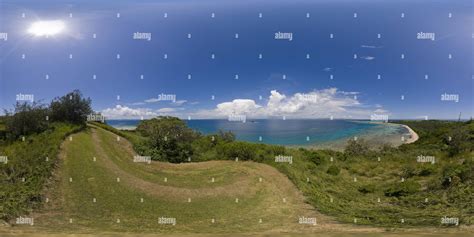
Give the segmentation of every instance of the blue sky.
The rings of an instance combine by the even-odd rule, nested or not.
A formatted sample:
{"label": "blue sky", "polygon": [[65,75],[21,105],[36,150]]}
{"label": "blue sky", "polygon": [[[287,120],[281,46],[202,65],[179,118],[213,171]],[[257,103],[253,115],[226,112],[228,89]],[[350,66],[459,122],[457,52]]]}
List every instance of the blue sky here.
{"label": "blue sky", "polygon": [[[456,119],[461,111],[464,120],[473,115],[474,91],[473,63],[473,1],[217,1],[92,1],[50,1],[0,0],[0,33],[7,33],[7,40],[0,38],[0,108],[11,109],[19,94],[33,94],[35,100],[49,101],[74,89],[80,89],[84,95],[93,99],[93,108],[113,118],[139,118],[167,114],[182,117],[205,118],[226,117],[230,114],[243,114],[250,117],[327,118],[369,118],[374,114],[387,115],[391,118],[420,118]],[[63,31],[50,37],[36,36],[26,32],[35,21],[63,21],[65,27]],[[134,32],[151,33],[151,41],[133,39]],[[292,33],[292,40],[275,39],[275,32]],[[416,38],[419,32],[435,33],[434,40]],[[176,102],[159,100],[159,95],[174,95]],[[444,93],[450,99],[442,101]]]}

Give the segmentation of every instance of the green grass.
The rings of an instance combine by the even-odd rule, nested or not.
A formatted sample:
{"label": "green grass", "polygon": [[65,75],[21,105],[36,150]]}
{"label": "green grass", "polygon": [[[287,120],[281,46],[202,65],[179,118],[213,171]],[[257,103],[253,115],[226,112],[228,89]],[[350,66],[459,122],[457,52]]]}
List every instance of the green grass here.
{"label": "green grass", "polygon": [[81,129],[80,126],[59,123],[51,124],[49,129],[43,133],[27,136],[24,141],[22,140],[7,143],[1,147],[0,154],[8,157],[8,164],[0,164],[0,219],[9,219],[31,211],[34,208],[40,206],[42,199],[42,194],[45,184],[52,173],[57,163],[60,145],[67,136]]}
{"label": "green grass", "polygon": [[[66,141],[64,153],[64,162],[61,166],[60,173],[61,180],[51,197],[50,205],[40,212],[35,223],[36,228],[48,228],[53,225],[56,231],[90,232],[99,231],[156,232],[167,233],[171,232],[218,233],[264,231],[293,225],[297,220],[298,203],[292,203],[293,194],[288,194],[288,203],[282,203],[280,197],[286,195],[266,182],[260,183],[254,170],[259,170],[262,165],[252,162],[227,163],[223,168],[218,165],[197,164],[205,166],[196,171],[195,167],[181,167],[177,170],[171,171],[164,168],[153,174],[152,167],[137,173],[138,168],[144,168],[145,164],[130,164],[131,158],[121,143],[116,141],[116,136],[102,129],[96,129],[104,153],[98,151],[94,143],[92,131],[88,130],[74,135],[72,141]],[[186,196],[158,197],[129,185],[125,177],[118,183],[116,179],[117,175],[102,159],[111,159],[122,171],[140,179],[163,184],[162,178],[164,174],[170,179],[166,185],[197,190],[199,193],[200,188],[224,186],[235,181],[238,176],[250,179],[249,187],[259,187],[256,192],[244,193],[238,196],[221,196],[201,198],[193,198],[189,204]],[[158,224],[158,217],[174,217],[178,220],[176,226]],[[216,176],[215,183],[209,183],[210,177]],[[265,177],[269,182],[273,177]],[[235,203],[235,198],[239,198],[239,202]],[[74,223],[68,222],[71,217]],[[259,224],[259,218],[264,221]],[[215,223],[210,222],[214,217]],[[92,160],[96,156],[96,163]],[[97,202],[92,202],[95,197]]]}
{"label": "green grass", "polygon": [[[474,221],[474,192],[472,176],[474,172],[472,145],[471,150],[454,156],[449,156],[442,148],[443,139],[453,128],[460,127],[474,133],[473,123],[430,122],[406,122],[421,135],[420,143],[408,144],[387,152],[373,152],[369,155],[360,157],[348,157],[341,153],[329,151],[318,151],[317,155],[323,160],[319,165],[314,162],[301,150],[294,150],[288,151],[293,157],[293,165],[282,165],[273,163],[269,158],[265,162],[276,167],[290,178],[295,184],[310,200],[311,204],[323,213],[333,216],[343,222],[353,222],[355,217],[358,224],[364,224],[387,227],[404,227],[427,226],[441,227],[441,217],[458,217],[462,225],[471,225]],[[472,175],[462,182],[452,183],[447,186],[442,186],[443,170],[452,165],[464,167]],[[410,182],[421,186],[413,193],[398,197],[391,197],[384,194],[387,188],[392,186],[399,187]],[[418,163],[415,158],[419,155],[426,155],[435,156],[437,163]],[[342,169],[340,174],[336,176],[328,174],[327,170],[331,164]],[[312,181],[307,183],[307,176]],[[400,183],[403,177],[405,184]],[[381,157],[380,163],[376,157]],[[353,182],[355,176],[358,182]],[[333,162],[329,161],[332,155]]]}
{"label": "green grass", "polygon": [[[181,172],[169,169],[156,169],[157,166],[145,164],[130,164],[130,160],[133,158],[129,153],[117,148],[117,141],[111,138],[110,134],[103,130],[98,130],[98,134],[102,142],[101,145],[104,150],[110,155],[109,158],[115,162],[120,168],[141,178],[141,179],[166,185],[178,187],[199,188],[209,185],[210,177],[212,177],[221,184],[227,184],[235,182],[239,176],[245,175],[245,168],[244,170],[231,166],[220,166],[210,170],[205,168],[199,169],[189,170],[186,172]],[[163,182],[165,178],[167,178],[167,182]]]}
{"label": "green grass", "polygon": [[[473,140],[474,128],[472,121],[459,123],[442,121],[398,121],[408,125],[420,135],[420,139],[416,143],[403,145],[398,148],[383,149],[378,151],[371,151],[365,155],[349,156],[341,152],[325,150],[311,152],[305,149],[286,149],[285,154],[293,156],[293,165],[274,162],[274,157],[271,152],[257,158],[252,152],[248,153],[250,158],[275,167],[284,174],[302,191],[309,201],[316,209],[325,214],[336,217],[340,222],[353,223],[356,218],[358,225],[369,225],[393,228],[429,226],[434,227],[448,227],[441,224],[441,217],[458,217],[461,225],[471,225],[474,221],[473,214],[474,192],[472,176],[463,178],[462,182],[455,182],[448,185],[443,184],[449,167],[461,167],[474,173],[472,143],[468,150],[455,155],[449,153],[450,146],[444,141],[450,136],[455,136],[452,131],[467,131]],[[211,149],[200,155],[200,160],[225,159],[233,159]],[[417,163],[416,158],[420,155],[435,156],[436,164],[424,163]],[[248,144],[248,150],[271,150],[273,146]],[[341,172],[337,175],[327,173],[330,166],[338,167]],[[134,141],[141,139],[137,133],[131,132],[125,132],[135,136]],[[388,193],[398,193],[397,189],[403,191],[400,196],[392,196]],[[244,149],[247,145],[240,143]],[[205,156],[212,153],[211,157]],[[467,140],[462,142],[469,144]]]}

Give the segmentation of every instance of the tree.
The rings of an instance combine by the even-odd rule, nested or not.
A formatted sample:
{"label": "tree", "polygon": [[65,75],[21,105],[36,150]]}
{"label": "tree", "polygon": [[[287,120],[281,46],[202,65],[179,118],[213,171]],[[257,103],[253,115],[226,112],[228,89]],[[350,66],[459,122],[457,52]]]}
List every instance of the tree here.
{"label": "tree", "polygon": [[5,119],[5,128],[7,135],[8,139],[15,139],[22,135],[27,135],[44,131],[48,128],[48,123],[47,119],[48,109],[43,105],[39,103],[35,102],[31,103],[23,102],[24,103],[17,102],[14,107],[15,107],[13,113],[11,112],[5,111],[6,116]]}
{"label": "tree", "polygon": [[159,160],[168,161],[173,163],[177,163],[185,161],[194,153],[191,145],[193,141],[200,137],[200,134],[196,132],[187,126],[186,123],[178,118],[167,116],[159,116],[159,117],[143,121],[137,126],[136,131],[146,138],[143,151],[146,155],[150,155],[155,160]]}
{"label": "tree", "polygon": [[82,94],[79,90],[75,90],[61,97],[57,97],[52,101],[50,106],[51,112],[51,117],[50,115],[52,121],[57,121],[70,122],[76,124],[83,124],[86,122],[88,114],[92,113],[91,104],[91,98],[83,98]]}

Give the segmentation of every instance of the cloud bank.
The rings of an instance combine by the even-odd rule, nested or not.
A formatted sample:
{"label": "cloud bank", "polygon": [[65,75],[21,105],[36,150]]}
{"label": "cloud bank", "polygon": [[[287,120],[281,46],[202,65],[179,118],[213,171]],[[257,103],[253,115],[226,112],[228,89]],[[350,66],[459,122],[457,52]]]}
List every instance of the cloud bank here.
{"label": "cloud bank", "polygon": [[360,102],[358,98],[358,92],[349,92],[341,91],[336,88],[327,88],[329,89],[316,90],[305,93],[296,93],[292,95],[286,95],[276,90],[271,91],[267,99],[259,103],[252,99],[236,99],[217,104],[215,108],[209,109],[200,109],[188,110],[182,107],[162,108],[153,110],[148,108],[132,108],[125,106],[117,105],[113,108],[103,109],[102,114],[109,118],[130,119],[147,118],[164,115],[176,116],[182,118],[195,118],[204,119],[227,118],[234,115],[244,115],[249,118],[274,118],[278,117],[297,118],[357,118],[368,119],[373,113],[382,114],[389,114],[380,104],[372,105],[367,105]]}
{"label": "cloud bank", "polygon": [[266,103],[261,105],[250,99],[236,99],[231,101],[218,104],[215,109],[209,110],[202,110],[195,113],[194,117],[205,118],[227,117],[233,115],[245,115],[248,117],[259,118],[284,117],[292,118],[369,118],[372,113],[379,112],[388,112],[379,107],[364,105],[357,99],[357,92],[348,92],[340,91],[336,88],[328,88],[330,89],[317,90],[306,93],[298,93],[288,96],[275,90],[270,91],[270,95]]}

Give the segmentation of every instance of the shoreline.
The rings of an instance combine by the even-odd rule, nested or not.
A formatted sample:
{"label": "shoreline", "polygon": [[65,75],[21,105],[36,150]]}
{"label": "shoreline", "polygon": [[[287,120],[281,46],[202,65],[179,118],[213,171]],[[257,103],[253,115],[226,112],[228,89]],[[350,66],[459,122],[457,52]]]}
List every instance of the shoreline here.
{"label": "shoreline", "polygon": [[[369,141],[369,145],[373,148],[384,143],[397,147],[404,144],[408,144],[416,142],[419,138],[419,135],[412,129],[408,126],[403,124],[386,122],[367,121],[370,123],[387,126],[394,126],[406,128],[407,132],[396,135],[394,134],[384,138],[379,139],[381,135],[371,132],[360,134],[360,137],[365,139]],[[341,139],[320,143],[301,145],[282,145],[290,148],[303,148],[320,150],[323,149],[328,149],[338,151],[343,151],[347,143],[347,138],[341,138]],[[115,127],[116,129],[126,131],[134,131],[137,127],[129,126],[124,126],[122,127]],[[385,141],[381,143],[380,141]]]}
{"label": "shoreline", "polygon": [[[387,126],[393,126],[402,127],[408,130],[408,133],[394,134],[384,138],[380,139],[380,135],[375,135],[371,132],[360,134],[360,138],[364,139],[368,142],[371,149],[377,148],[377,145],[381,145],[385,143],[395,147],[405,144],[415,143],[419,139],[419,135],[412,129],[408,126],[403,124],[395,123],[390,123],[369,121],[370,123]],[[300,145],[291,145],[285,146],[291,148],[297,148],[301,147],[303,148],[319,150],[326,149],[337,151],[343,151],[347,143],[347,138],[316,144]],[[381,139],[385,142],[380,142]],[[405,137],[409,136],[409,138]]]}
{"label": "shoreline", "polygon": [[405,144],[408,144],[416,142],[419,138],[419,135],[412,129],[408,126],[403,124],[399,124],[401,125],[408,130],[409,134],[410,134],[410,138],[405,141]]}

